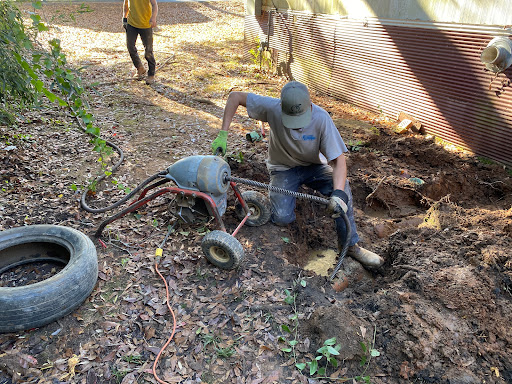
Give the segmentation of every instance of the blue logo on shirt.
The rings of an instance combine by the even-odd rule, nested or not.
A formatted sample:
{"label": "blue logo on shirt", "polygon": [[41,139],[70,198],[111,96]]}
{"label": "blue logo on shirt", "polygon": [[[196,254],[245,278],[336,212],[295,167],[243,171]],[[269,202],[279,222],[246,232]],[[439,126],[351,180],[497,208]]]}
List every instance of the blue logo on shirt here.
{"label": "blue logo on shirt", "polygon": [[312,141],[316,139],[316,137],[312,135],[303,135],[302,138],[304,141]]}

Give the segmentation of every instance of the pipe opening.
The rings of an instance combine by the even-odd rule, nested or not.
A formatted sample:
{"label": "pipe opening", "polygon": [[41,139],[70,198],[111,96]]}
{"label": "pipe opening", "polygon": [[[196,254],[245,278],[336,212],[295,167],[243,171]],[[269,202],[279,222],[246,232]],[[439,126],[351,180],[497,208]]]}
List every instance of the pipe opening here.
{"label": "pipe opening", "polygon": [[496,62],[499,57],[499,53],[500,53],[497,47],[493,46],[488,46],[490,47],[485,48],[481,54],[481,61],[486,64],[492,64]]}

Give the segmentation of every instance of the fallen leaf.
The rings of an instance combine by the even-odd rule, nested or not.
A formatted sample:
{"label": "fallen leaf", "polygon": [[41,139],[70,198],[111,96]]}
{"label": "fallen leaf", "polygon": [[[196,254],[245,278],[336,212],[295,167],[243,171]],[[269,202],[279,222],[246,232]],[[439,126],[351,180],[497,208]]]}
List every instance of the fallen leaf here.
{"label": "fallen leaf", "polygon": [[400,367],[400,376],[405,379],[408,379],[413,373],[413,371],[409,366],[407,361],[403,361]]}
{"label": "fallen leaf", "polygon": [[155,328],[151,327],[146,327],[144,331],[145,336],[148,340],[155,336],[156,331]]}
{"label": "fallen leaf", "polygon": [[364,326],[360,326],[361,335],[364,340],[366,335],[367,330]]}
{"label": "fallen leaf", "polygon": [[132,372],[125,376],[121,382],[121,384],[131,384],[136,383],[136,378],[134,373]]}
{"label": "fallen leaf", "polygon": [[498,368],[496,367],[492,367],[490,368],[493,373],[494,373],[496,377],[500,377],[500,373]]}

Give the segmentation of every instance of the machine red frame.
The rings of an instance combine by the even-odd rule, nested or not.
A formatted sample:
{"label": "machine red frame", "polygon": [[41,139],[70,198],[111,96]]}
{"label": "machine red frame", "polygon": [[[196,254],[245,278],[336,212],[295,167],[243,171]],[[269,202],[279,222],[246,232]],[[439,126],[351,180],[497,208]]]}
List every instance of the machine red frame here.
{"label": "machine red frame", "polygon": [[[176,187],[168,187],[162,188],[148,196],[146,196],[149,191],[166,182],[169,180],[164,181],[158,182],[144,189],[140,194],[136,201],[132,202],[129,207],[126,208],[102,222],[95,233],[95,237],[100,237],[104,229],[107,225],[131,212],[135,211],[157,197],[167,193],[179,194],[183,196],[189,196],[195,198],[201,198],[205,203],[209,213],[215,220],[222,231],[228,233],[222,219],[222,216],[219,212],[216,204],[212,197],[208,194],[203,192]],[[251,214],[251,213],[235,182],[230,181],[230,185],[234,193],[236,198],[240,203],[245,213],[244,218],[230,236],[235,237],[239,230],[245,223]]]}

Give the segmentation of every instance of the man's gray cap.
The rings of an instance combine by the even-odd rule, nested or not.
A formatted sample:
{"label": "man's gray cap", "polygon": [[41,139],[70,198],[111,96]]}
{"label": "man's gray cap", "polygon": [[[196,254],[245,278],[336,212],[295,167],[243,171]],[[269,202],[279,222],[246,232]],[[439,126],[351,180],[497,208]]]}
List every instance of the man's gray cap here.
{"label": "man's gray cap", "polygon": [[281,91],[282,122],[285,127],[293,129],[306,127],[311,122],[312,110],[311,101],[308,89],[305,85],[297,81],[291,81],[284,86]]}

